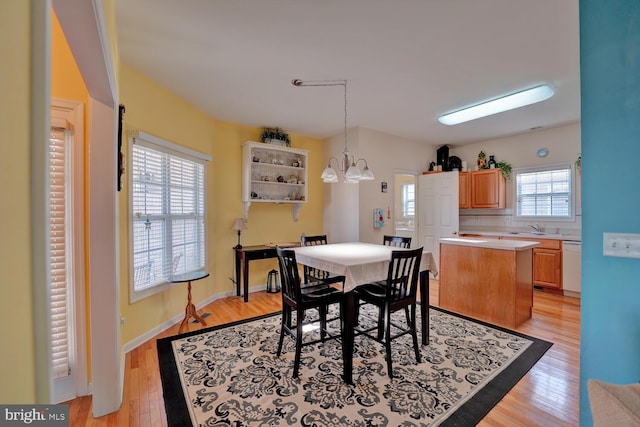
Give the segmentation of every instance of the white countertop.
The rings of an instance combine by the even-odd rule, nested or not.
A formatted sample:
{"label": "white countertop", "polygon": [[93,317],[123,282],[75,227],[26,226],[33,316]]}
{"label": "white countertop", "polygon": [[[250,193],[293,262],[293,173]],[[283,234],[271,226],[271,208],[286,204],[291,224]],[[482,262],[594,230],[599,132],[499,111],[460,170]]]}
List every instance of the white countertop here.
{"label": "white countertop", "polygon": [[581,241],[581,235],[565,233],[545,233],[529,232],[487,231],[461,230],[459,235],[470,234],[484,236],[490,236],[508,238],[547,239],[569,241]]}
{"label": "white countertop", "polygon": [[536,242],[524,241],[520,240],[496,239],[466,238],[440,238],[440,244],[448,244],[493,249],[504,250],[519,251],[533,248],[540,245],[540,244]]}

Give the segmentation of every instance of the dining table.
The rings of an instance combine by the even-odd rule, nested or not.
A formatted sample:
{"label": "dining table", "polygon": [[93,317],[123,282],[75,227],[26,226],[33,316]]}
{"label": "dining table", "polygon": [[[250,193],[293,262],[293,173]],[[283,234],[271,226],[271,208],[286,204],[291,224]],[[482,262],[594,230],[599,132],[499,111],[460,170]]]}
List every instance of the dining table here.
{"label": "dining table", "polygon": [[[409,250],[392,246],[360,242],[348,242],[292,248],[296,254],[296,260],[300,264],[327,271],[332,274],[345,276],[343,288],[345,295],[342,306],[343,326],[342,336],[343,368],[343,379],[348,384],[353,384],[352,374],[353,370],[354,329],[356,322],[356,300],[354,291],[357,286],[386,279],[392,252],[398,250]],[[422,344],[427,345],[429,341],[428,315],[429,305],[429,273],[437,277],[438,271],[432,252],[423,251],[420,264],[419,286],[420,294]]]}

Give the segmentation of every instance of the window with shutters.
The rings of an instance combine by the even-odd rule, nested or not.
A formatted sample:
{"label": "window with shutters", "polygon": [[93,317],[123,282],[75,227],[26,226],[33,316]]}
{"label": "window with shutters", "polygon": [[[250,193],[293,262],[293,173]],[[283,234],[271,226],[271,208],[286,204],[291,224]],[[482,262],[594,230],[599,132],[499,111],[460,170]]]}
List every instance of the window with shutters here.
{"label": "window with shutters", "polygon": [[131,159],[130,178],[132,255],[131,300],[136,301],[163,290],[169,286],[167,280],[172,275],[205,269],[207,252],[206,241],[206,208],[205,194],[206,172],[205,163],[208,157],[147,134],[140,133],[131,139]]}
{"label": "window with shutters", "polygon": [[573,174],[571,165],[557,165],[538,168],[519,169],[515,171],[515,212],[517,218],[525,219],[574,220],[573,198]]}
{"label": "window with shutters", "polygon": [[72,240],[71,229],[69,225],[70,205],[69,185],[67,185],[69,177],[69,144],[67,132],[61,128],[52,128],[50,133],[49,146],[49,228],[50,242],[49,246],[50,268],[51,331],[52,347],[51,354],[53,379],[69,376],[70,366],[70,351],[71,323],[68,317],[73,311],[71,307],[73,286],[71,284],[72,276],[68,251],[69,245]]}

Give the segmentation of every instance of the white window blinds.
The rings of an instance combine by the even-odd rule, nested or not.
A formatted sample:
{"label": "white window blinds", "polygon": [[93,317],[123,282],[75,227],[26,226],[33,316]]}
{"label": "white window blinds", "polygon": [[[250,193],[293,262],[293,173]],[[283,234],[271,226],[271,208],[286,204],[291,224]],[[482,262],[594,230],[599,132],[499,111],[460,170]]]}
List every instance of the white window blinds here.
{"label": "white window blinds", "polygon": [[570,166],[551,169],[516,172],[516,189],[517,217],[537,217],[568,218],[572,217],[572,175]]}
{"label": "white window blinds", "polygon": [[69,292],[71,280],[67,248],[71,240],[68,229],[69,200],[67,180],[69,172],[68,143],[64,129],[52,129],[50,133],[49,150],[49,207],[50,217],[49,221],[50,241],[49,251],[50,257],[51,325],[52,349],[52,370],[54,378],[60,378],[69,375],[70,370],[69,343],[70,335],[68,314],[70,310],[69,304],[71,300]]}
{"label": "white window blinds", "polygon": [[140,138],[134,138],[131,163],[132,193],[133,278],[134,292],[148,290],[164,283],[173,275],[205,268],[206,252],[205,229],[205,160],[167,148],[167,142],[162,145],[153,144]]}

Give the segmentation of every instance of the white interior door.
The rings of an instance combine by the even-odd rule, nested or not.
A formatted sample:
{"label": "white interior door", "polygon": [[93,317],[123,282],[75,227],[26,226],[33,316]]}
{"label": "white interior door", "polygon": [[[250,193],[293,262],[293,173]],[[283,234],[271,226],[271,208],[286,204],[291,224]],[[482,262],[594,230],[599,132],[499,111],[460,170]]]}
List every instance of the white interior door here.
{"label": "white interior door", "polygon": [[450,172],[420,175],[418,188],[419,196],[419,210],[418,233],[421,245],[427,250],[432,252],[437,265],[440,266],[439,243],[440,238],[457,236],[459,232],[459,178],[457,170]]}

